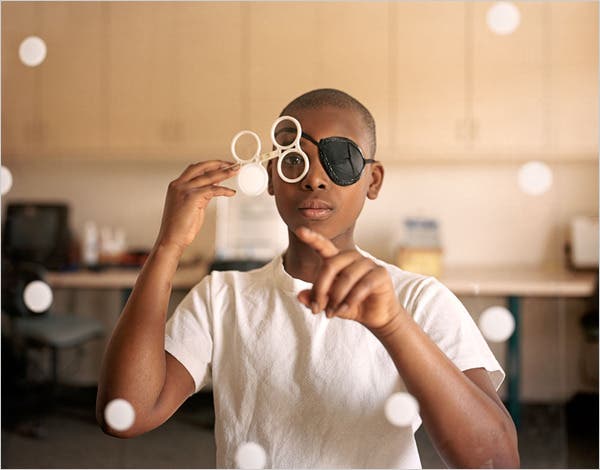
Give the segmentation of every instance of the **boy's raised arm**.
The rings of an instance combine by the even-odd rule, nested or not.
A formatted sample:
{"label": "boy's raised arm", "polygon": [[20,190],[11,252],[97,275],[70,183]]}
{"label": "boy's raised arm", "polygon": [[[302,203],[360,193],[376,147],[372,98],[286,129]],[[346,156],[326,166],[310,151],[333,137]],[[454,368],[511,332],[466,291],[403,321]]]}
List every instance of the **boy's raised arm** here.
{"label": "boy's raised arm", "polygon": [[321,255],[322,263],[312,288],[299,292],[298,299],[315,314],[324,310],[328,316],[355,320],[367,327],[388,351],[409,393],[418,400],[421,418],[431,440],[444,462],[451,468],[519,468],[520,462],[516,430],[513,422],[483,368],[475,368],[462,372],[429,337],[398,302],[391,280],[385,268],[364,257],[356,251],[340,251],[329,239],[305,227],[295,229],[295,234]]}
{"label": "boy's raised arm", "polygon": [[[214,196],[233,196],[235,191],[218,184],[234,175],[237,169],[227,162],[214,160],[191,165],[175,180],[169,184],[160,230],[156,241],[114,329],[104,355],[100,375],[96,405],[96,417],[103,430],[107,433],[119,437],[133,437],[153,429],[167,420],[194,391],[193,379],[183,365],[164,350],[164,342],[166,318],[173,278],[183,251],[193,240],[203,225],[206,207]],[[117,398],[126,399],[135,409],[135,422],[128,430],[120,431],[113,429],[104,421],[104,409],[109,402]]]}

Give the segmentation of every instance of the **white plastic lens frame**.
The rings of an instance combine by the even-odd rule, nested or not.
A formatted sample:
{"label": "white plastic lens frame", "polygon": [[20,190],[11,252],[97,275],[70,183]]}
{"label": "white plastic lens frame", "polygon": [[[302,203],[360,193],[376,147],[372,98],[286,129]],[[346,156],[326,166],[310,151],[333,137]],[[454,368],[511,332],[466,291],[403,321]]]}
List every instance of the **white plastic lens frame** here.
{"label": "white plastic lens frame", "polygon": [[[235,160],[241,165],[252,164],[250,163],[259,164],[278,157],[277,168],[278,174],[283,181],[290,183],[295,183],[303,179],[309,171],[309,160],[307,156],[300,146],[300,142],[302,135],[302,131],[301,126],[298,120],[290,116],[279,116],[272,125],[270,134],[275,150],[267,153],[261,154],[261,143],[259,137],[255,132],[248,130],[244,130],[237,133],[233,138],[231,144],[231,152]],[[304,159],[304,170],[300,175],[294,178],[289,178],[284,175],[281,167],[283,159],[290,153],[297,153]],[[297,132],[296,136],[292,143],[285,145],[281,145],[276,141],[275,133],[277,126],[284,121],[290,121],[295,125]],[[236,146],[240,138],[246,135],[252,136],[256,143],[256,149],[251,158],[247,159],[240,158],[237,154]]]}

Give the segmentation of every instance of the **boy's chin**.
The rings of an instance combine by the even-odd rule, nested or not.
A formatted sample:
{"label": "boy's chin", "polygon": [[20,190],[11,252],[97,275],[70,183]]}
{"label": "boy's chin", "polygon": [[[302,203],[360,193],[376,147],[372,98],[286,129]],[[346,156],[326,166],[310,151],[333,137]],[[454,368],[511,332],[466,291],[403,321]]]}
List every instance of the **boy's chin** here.
{"label": "boy's chin", "polygon": [[335,238],[339,235],[339,231],[334,229],[330,224],[326,223],[326,221],[314,220],[305,220],[307,221],[302,221],[293,225],[288,225],[291,234],[300,227],[306,227],[318,233],[324,237],[330,240]]}

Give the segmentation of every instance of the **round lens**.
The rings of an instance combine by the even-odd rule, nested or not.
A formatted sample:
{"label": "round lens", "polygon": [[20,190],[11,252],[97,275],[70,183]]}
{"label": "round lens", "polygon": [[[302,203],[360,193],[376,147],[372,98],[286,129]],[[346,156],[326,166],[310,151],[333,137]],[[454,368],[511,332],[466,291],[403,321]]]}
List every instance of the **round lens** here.
{"label": "round lens", "polygon": [[290,183],[294,183],[301,180],[308,173],[309,161],[305,154],[291,149],[283,153],[278,162],[278,172],[280,177],[285,181]]}
{"label": "round lens", "polygon": [[299,123],[293,118],[283,116],[285,117],[280,118],[278,123],[274,126],[273,133],[274,141],[277,146],[283,149],[292,148],[299,139]]}
{"label": "round lens", "polygon": [[286,178],[291,179],[297,179],[303,174],[305,166],[305,161],[301,154],[294,152],[290,152],[283,156],[282,155],[281,169],[282,173]]}
{"label": "round lens", "polygon": [[262,193],[268,187],[268,177],[267,172],[263,166],[257,163],[254,163],[242,166],[237,179],[240,190],[245,194],[251,196],[256,196]]}
{"label": "round lens", "polygon": [[251,161],[260,151],[260,141],[258,137],[254,132],[248,131],[241,131],[232,139],[232,153],[238,160],[245,161]]}

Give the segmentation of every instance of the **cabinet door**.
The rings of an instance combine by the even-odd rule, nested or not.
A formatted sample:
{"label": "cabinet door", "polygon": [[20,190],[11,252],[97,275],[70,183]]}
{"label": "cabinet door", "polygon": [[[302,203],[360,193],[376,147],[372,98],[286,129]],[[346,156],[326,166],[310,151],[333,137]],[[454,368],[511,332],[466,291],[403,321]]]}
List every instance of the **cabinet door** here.
{"label": "cabinet door", "polygon": [[294,98],[316,87],[316,58],[322,45],[316,29],[317,11],[317,2],[243,2],[244,28],[242,39],[242,71],[244,79],[242,85],[242,101],[246,104],[242,111],[242,128],[254,130],[261,138],[264,148],[271,148],[269,133],[272,123],[284,107]]}
{"label": "cabinet door", "polygon": [[176,47],[178,35],[174,5],[167,2],[133,2],[129,3],[109,2],[108,51],[108,65],[107,69],[109,97],[108,124],[108,144],[111,155],[117,158],[134,159],[159,158],[168,159],[176,152],[182,138],[182,127],[177,108],[179,97]]}
{"label": "cabinet door", "polygon": [[34,152],[41,140],[41,130],[36,102],[38,90],[35,85],[39,82],[39,68],[25,66],[19,59],[19,45],[27,36],[40,34],[38,29],[40,21],[36,21],[35,4],[26,2],[3,2],[1,6],[2,10],[2,129],[2,158],[3,164],[9,164],[15,159],[22,158]]}
{"label": "cabinet door", "polygon": [[[35,3],[15,3],[3,4],[3,145],[3,155],[25,158],[80,158],[98,154],[103,144],[105,120],[102,107],[103,67],[101,16],[102,4],[94,2],[87,3],[65,2],[39,2]],[[37,67],[27,67],[20,62],[18,54],[19,45],[24,38],[31,35],[37,35],[45,41],[47,48],[46,59]]]}
{"label": "cabinet door", "polygon": [[178,45],[174,51],[177,57],[178,70],[178,111],[182,126],[182,146],[179,157],[185,160],[196,160],[214,158],[231,159],[229,146],[232,138],[241,128],[242,100],[241,89],[245,80],[246,70],[242,69],[241,45],[242,27],[242,7],[240,3],[228,2],[180,2],[176,6]]}
{"label": "cabinet door", "polygon": [[40,66],[38,85],[40,89],[38,96],[43,139],[41,153],[48,158],[85,158],[101,156],[104,145],[106,118],[104,104],[105,80],[104,31],[102,21],[105,5],[100,2],[43,2],[36,5],[42,20],[40,36],[46,40],[48,52],[45,62]]}
{"label": "cabinet door", "polygon": [[544,115],[549,112],[545,79],[543,19],[544,4],[539,2],[516,2],[520,13],[520,24],[512,34],[499,35],[491,31],[487,25],[486,16],[494,2],[473,2],[466,5],[472,12],[472,38],[468,39],[472,53],[472,89],[468,101],[468,117],[472,118],[471,137],[469,149],[480,158],[524,159],[539,155],[543,148],[546,137],[544,126]]}
{"label": "cabinet door", "polygon": [[448,159],[463,157],[465,146],[465,48],[465,2],[396,2],[391,6],[395,12],[391,46],[394,63],[391,100],[394,106],[391,129],[391,142],[398,152],[394,157],[399,160]]}
{"label": "cabinet door", "polygon": [[389,69],[390,60],[389,43],[389,33],[391,26],[390,12],[393,6],[387,2],[323,2],[316,5],[316,33],[319,45],[313,58],[315,78],[314,85],[319,88],[337,88],[350,94],[366,106],[373,115],[376,121],[378,144],[377,157],[386,160],[391,152],[392,145],[390,128],[392,109],[390,104],[391,88]]}
{"label": "cabinet door", "polygon": [[551,78],[552,108],[550,132],[552,151],[558,153],[558,157],[565,160],[582,159],[597,161],[598,149],[598,2],[564,2],[551,2],[546,6],[550,10],[549,17],[551,36]]}

